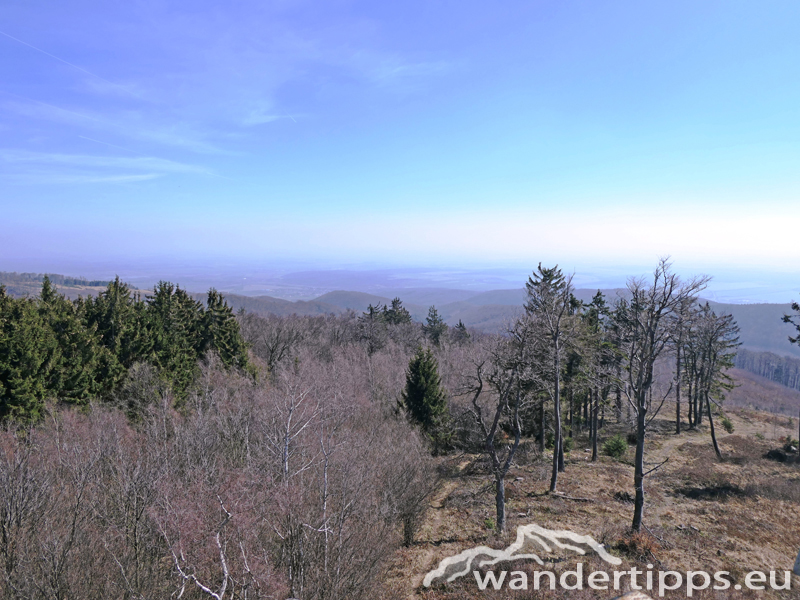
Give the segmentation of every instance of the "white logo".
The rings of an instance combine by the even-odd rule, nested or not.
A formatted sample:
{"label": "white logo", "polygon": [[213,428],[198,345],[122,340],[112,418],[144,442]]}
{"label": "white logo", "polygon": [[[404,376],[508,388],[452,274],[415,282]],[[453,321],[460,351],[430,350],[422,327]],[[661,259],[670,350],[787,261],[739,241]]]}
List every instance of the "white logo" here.
{"label": "white logo", "polygon": [[[427,573],[423,581],[424,587],[428,587],[437,579],[446,577],[445,581],[450,582],[469,573],[474,568],[479,568],[504,562],[525,559],[535,560],[539,565],[545,564],[538,555],[529,551],[523,552],[526,546],[530,547],[532,542],[539,545],[546,553],[552,553],[553,547],[573,551],[583,556],[589,551],[594,551],[605,561],[613,565],[620,565],[622,560],[608,553],[603,546],[589,536],[580,535],[567,530],[557,531],[546,529],[534,524],[518,526],[516,541],[506,548],[501,550],[480,546],[464,551],[454,556],[443,559],[437,568]],[[473,563],[477,557],[490,557],[480,560],[475,566]]]}

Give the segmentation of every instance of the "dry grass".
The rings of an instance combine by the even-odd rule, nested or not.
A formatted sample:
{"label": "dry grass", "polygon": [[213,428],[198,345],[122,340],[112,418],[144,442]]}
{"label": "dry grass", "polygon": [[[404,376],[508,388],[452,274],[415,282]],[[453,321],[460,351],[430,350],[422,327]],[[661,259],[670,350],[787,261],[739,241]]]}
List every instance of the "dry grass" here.
{"label": "dry grass", "polygon": [[[512,542],[518,525],[534,523],[550,529],[566,529],[594,537],[624,560],[621,569],[654,567],[661,570],[688,571],[692,570],[729,571],[736,582],[743,583],[747,571],[791,570],[800,542],[800,468],[764,459],[765,451],[776,446],[775,441],[757,439],[756,432],[787,434],[770,416],[750,411],[728,411],[737,432],[719,437],[725,461],[717,462],[706,430],[674,434],[668,421],[661,422],[647,443],[647,463],[669,461],[646,480],[645,530],[631,534],[633,466],[602,455],[597,463],[590,462],[585,438],[578,438],[559,482],[559,491],[568,497],[589,499],[580,501],[548,493],[550,457],[529,454],[515,464],[507,480],[508,533],[500,537],[486,527],[486,519],[494,517],[494,495],[489,478],[478,457],[471,457],[470,465],[444,482],[448,487],[440,508],[431,508],[416,546],[399,552],[383,584],[401,597],[431,600],[458,600],[477,597],[498,598],[612,598],[613,592],[581,591],[478,591],[472,576],[428,591],[419,587],[420,577],[446,557],[479,544],[499,548]],[[794,579],[794,592],[695,592],[693,599],[796,598],[800,580]],[[585,568],[610,569],[596,557],[584,557]],[[575,568],[574,555],[562,564],[548,565],[556,572]],[[514,563],[504,568],[533,570],[534,564]],[[684,590],[663,596],[667,598],[687,598]],[[603,439],[618,431],[610,425],[602,431]]]}

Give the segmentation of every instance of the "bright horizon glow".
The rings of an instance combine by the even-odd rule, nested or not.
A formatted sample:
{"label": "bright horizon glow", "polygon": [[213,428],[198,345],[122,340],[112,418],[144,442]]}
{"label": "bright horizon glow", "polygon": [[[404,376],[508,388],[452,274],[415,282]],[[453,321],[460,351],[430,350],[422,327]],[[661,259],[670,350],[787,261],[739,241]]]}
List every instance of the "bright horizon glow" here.
{"label": "bright horizon glow", "polygon": [[800,165],[800,41],[794,28],[800,14],[797,3],[675,2],[658,6],[636,2],[510,2],[498,7],[475,2],[377,4],[360,2],[244,1],[224,6],[202,1],[180,10],[167,2],[136,1],[119,5],[79,0],[68,4],[11,1],[0,8],[0,270],[56,270],[60,264],[77,265],[75,274],[97,272],[92,265],[229,264],[278,269],[287,264],[330,266],[360,264],[501,268],[557,262],[590,272],[642,272],[668,254],[683,272],[762,274],[775,274],[775,293],[799,285]]}

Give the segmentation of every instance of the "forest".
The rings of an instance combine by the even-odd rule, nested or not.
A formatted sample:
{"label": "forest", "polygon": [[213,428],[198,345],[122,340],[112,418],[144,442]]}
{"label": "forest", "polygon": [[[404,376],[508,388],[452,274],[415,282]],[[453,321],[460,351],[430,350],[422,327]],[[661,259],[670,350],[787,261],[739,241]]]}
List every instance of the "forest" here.
{"label": "forest", "polygon": [[[176,285],[162,282],[144,296],[116,278],[97,296],[67,300],[47,277],[37,297],[13,298],[0,286],[0,549],[0,596],[26,598],[286,598],[317,599],[402,598],[408,591],[377,588],[393,552],[413,545],[442,474],[442,456],[480,456],[480,470],[495,501],[490,526],[499,537],[508,532],[507,478],[523,453],[533,453],[549,464],[548,493],[557,495],[577,436],[588,436],[591,463],[634,446],[628,520],[631,532],[646,530],[646,479],[655,470],[647,460],[654,419],[669,420],[676,434],[703,429],[718,460],[723,459],[716,432],[733,429],[723,407],[739,345],[736,321],[697,300],[708,278],[680,279],[662,259],[649,279],[630,279],[626,298],[606,299],[599,291],[589,303],[576,300],[570,276],[540,264],[527,280],[524,312],[496,336],[446,324],[433,306],[423,324],[413,321],[400,299],[364,312],[317,316],[264,316],[233,310],[213,288],[202,303]],[[627,436],[605,434],[613,424]]]}

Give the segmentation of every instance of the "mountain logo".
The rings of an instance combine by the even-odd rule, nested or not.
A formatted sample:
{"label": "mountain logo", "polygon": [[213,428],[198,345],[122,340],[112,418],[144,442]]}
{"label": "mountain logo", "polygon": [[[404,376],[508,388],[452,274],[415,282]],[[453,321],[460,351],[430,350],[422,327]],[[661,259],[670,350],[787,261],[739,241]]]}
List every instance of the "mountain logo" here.
{"label": "mountain logo", "polygon": [[469,573],[473,570],[505,562],[526,559],[533,560],[540,565],[544,565],[542,558],[534,551],[540,548],[546,553],[552,553],[555,548],[572,551],[580,555],[585,555],[590,552],[596,553],[606,562],[612,565],[620,565],[622,560],[608,553],[603,546],[591,537],[566,530],[550,530],[534,524],[517,526],[516,540],[506,548],[500,550],[484,546],[478,546],[442,560],[437,568],[427,573],[423,580],[424,587],[430,587],[434,581],[441,579],[447,582],[451,582]]}

